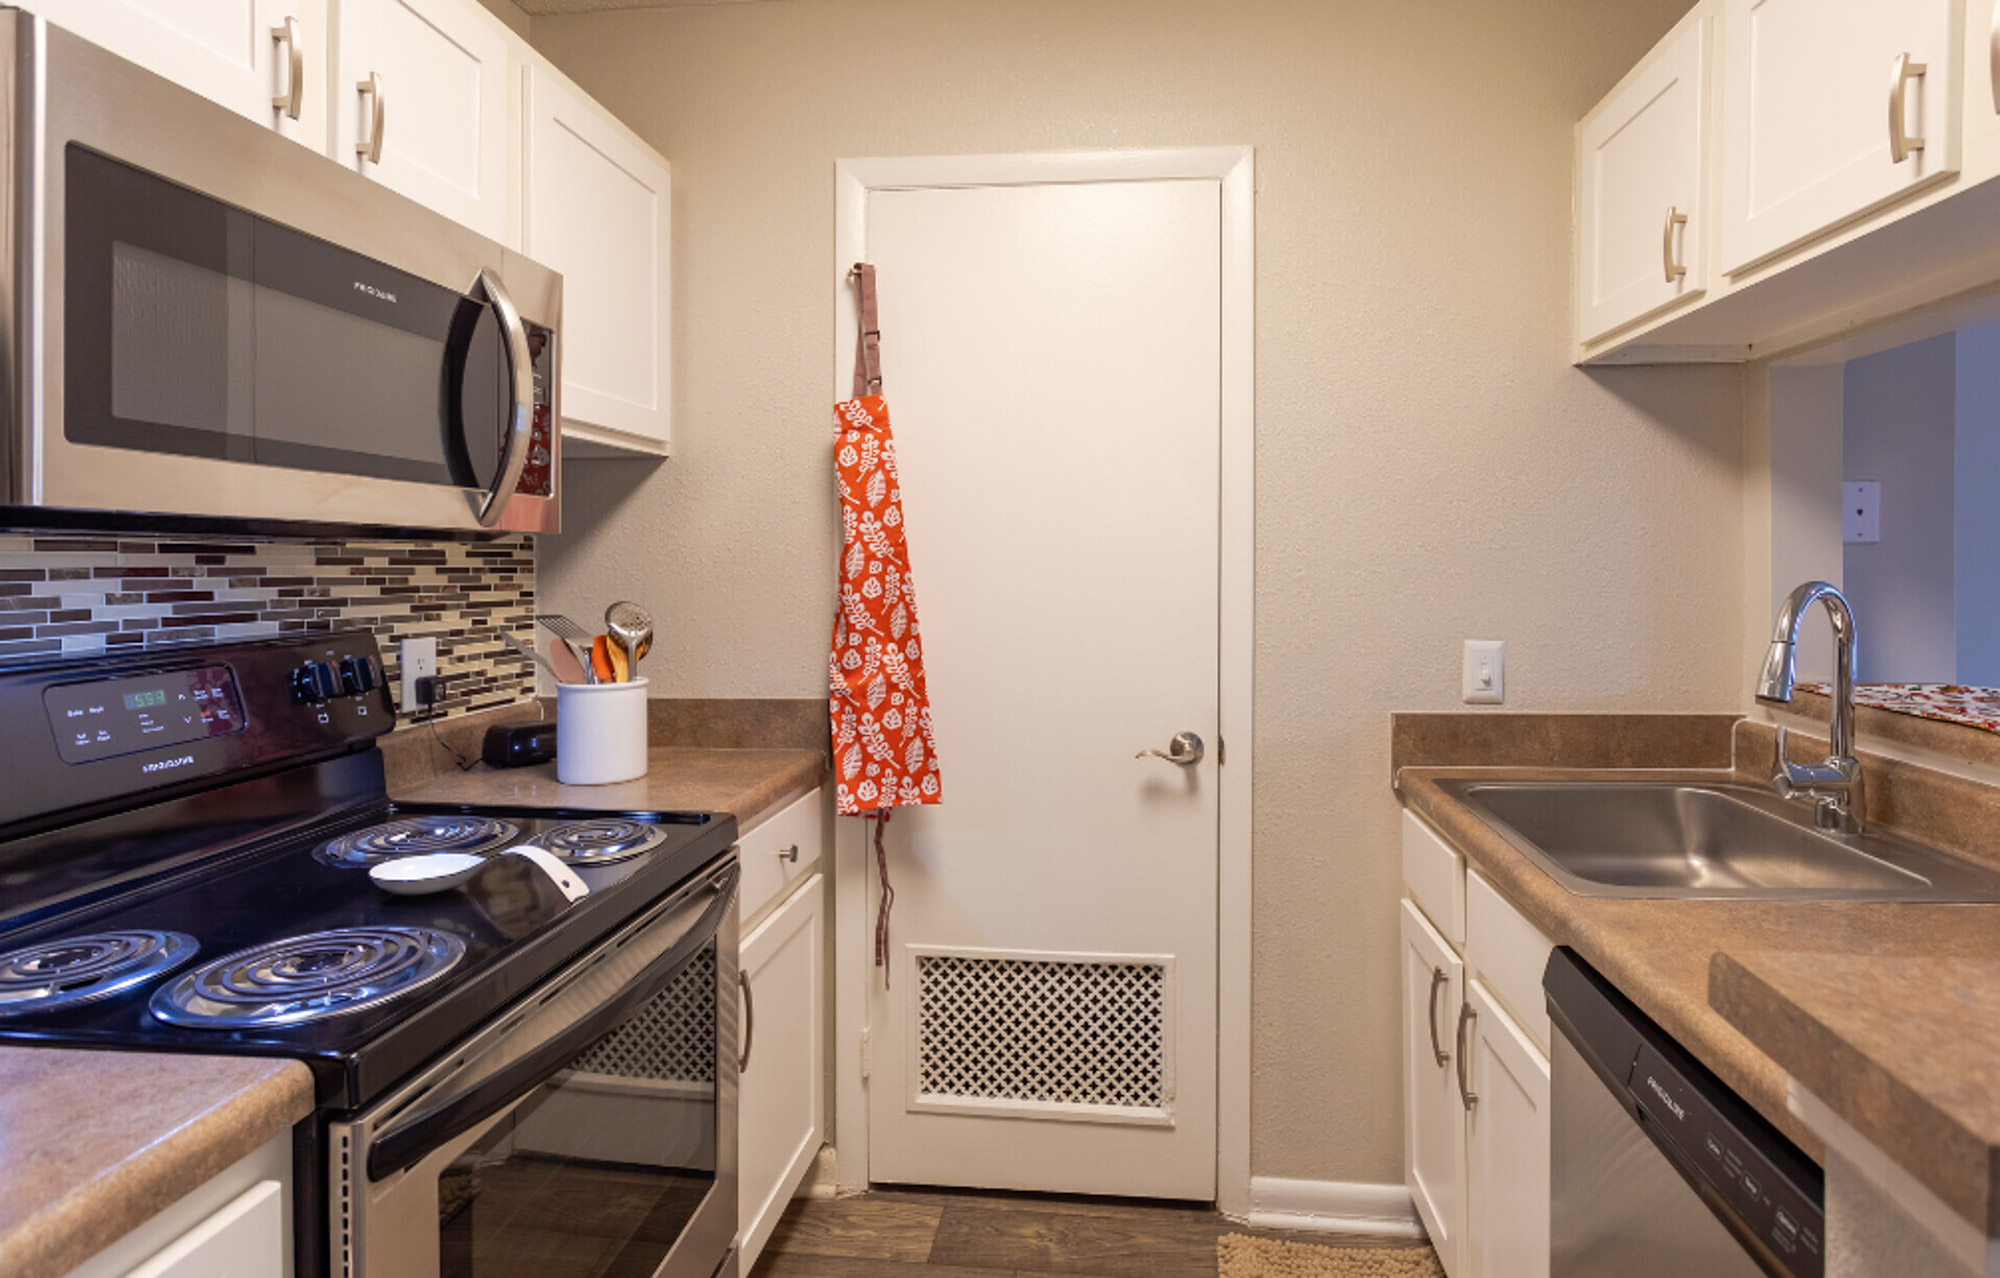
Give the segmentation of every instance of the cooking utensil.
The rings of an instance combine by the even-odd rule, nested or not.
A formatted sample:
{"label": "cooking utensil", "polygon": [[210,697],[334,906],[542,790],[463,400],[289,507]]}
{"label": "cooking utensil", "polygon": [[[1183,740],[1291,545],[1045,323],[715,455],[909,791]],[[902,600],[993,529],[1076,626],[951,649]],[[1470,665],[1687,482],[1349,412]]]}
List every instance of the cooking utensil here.
{"label": "cooking utensil", "polygon": [[591,646],[591,666],[597,677],[596,682],[605,683],[624,682],[618,676],[612,658],[609,637],[605,635],[598,635],[593,638]]}
{"label": "cooking utensil", "polygon": [[629,601],[618,601],[607,607],[605,621],[614,646],[626,653],[628,670],[621,678],[628,679],[635,676],[638,663],[651,650],[654,634],[652,619],[644,608]]}
{"label": "cooking utensil", "polygon": [[569,647],[584,675],[582,682],[593,683],[598,681],[596,674],[587,656],[592,640],[592,634],[563,614],[538,614],[535,618],[536,622],[544,626]]}
{"label": "cooking utensil", "polygon": [[593,681],[573,645],[558,636],[550,639],[549,659],[559,683],[587,684]]}
{"label": "cooking utensil", "polygon": [[547,658],[534,648],[521,642],[510,633],[503,632],[501,636],[503,643],[512,650],[527,656],[559,682],[561,677]]}

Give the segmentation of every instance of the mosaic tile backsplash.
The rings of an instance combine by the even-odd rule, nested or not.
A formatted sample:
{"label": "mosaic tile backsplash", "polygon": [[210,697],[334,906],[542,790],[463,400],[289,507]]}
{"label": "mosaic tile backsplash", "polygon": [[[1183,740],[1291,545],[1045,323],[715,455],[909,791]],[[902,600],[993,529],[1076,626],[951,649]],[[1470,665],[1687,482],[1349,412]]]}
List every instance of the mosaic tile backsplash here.
{"label": "mosaic tile backsplash", "polygon": [[439,646],[439,671],[447,680],[441,715],[457,715],[513,704],[535,696],[535,669],[529,660],[503,644],[503,632],[532,643],[535,585],[533,543],[526,535],[483,542],[361,541],[253,542],[143,536],[0,536],[0,662],[8,663],[353,628],[372,630],[381,645],[392,698],[399,697],[398,640],[434,635]]}

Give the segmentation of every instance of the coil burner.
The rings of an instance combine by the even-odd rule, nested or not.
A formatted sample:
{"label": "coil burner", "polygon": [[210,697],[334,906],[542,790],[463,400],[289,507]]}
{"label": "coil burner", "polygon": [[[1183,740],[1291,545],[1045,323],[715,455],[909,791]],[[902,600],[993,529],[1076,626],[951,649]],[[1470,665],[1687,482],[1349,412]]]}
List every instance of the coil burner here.
{"label": "coil burner", "polygon": [[47,1011],[108,998],[138,986],[192,957],[199,947],[195,938],[181,932],[136,930],[106,932],[69,937],[0,954],[0,1017]]}
{"label": "coil burner", "polygon": [[520,830],[509,821],[475,816],[440,815],[404,818],[342,835],[319,847],[314,855],[324,863],[338,867],[364,869],[385,860],[408,855],[447,852],[483,853],[513,842]]}
{"label": "coil burner", "polygon": [[628,818],[607,817],[570,822],[547,831],[535,840],[536,844],[572,866],[587,867],[623,861],[650,851],[666,840],[667,832],[661,827]]}
{"label": "coil burner", "polygon": [[235,953],[192,970],[154,993],[150,1006],[157,1019],[185,1027],[225,1029],[290,1026],[355,1012],[408,994],[443,976],[465,955],[465,944],[459,937],[435,929],[397,926],[348,928],[285,939]]}

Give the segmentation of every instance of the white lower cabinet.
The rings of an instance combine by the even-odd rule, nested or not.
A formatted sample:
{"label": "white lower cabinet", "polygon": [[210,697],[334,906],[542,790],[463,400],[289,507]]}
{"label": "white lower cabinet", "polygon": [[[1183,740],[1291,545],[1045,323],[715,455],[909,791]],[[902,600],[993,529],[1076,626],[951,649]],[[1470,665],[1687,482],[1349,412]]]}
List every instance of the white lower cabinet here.
{"label": "white lower cabinet", "polygon": [[1401,903],[1404,1022],[1405,1161],[1406,1181],[1421,1219],[1446,1270],[1457,1274],[1457,1252],[1465,1224],[1466,1117],[1457,1085],[1453,1028],[1463,994],[1463,962],[1409,900]]}
{"label": "white lower cabinet", "polygon": [[287,1271],[284,1243],[283,1191],[279,1181],[262,1181],[130,1273],[126,1278],[281,1278]]}
{"label": "white lower cabinet", "polygon": [[1553,944],[1480,875],[1462,869],[1456,884],[1432,885],[1431,898],[1467,902],[1463,952],[1411,896],[1401,902],[1405,1180],[1413,1202],[1449,1278],[1545,1278],[1549,1271],[1550,1182],[1549,1065],[1542,1039],[1548,1028],[1539,983]]}
{"label": "white lower cabinet", "polygon": [[824,991],[823,876],[814,874],[742,940],[740,948],[744,1034],[739,1100],[739,1272],[749,1274],[770,1234],[820,1150],[824,1135]]}
{"label": "white lower cabinet", "polygon": [[1549,1062],[1524,1031],[1496,1004],[1478,980],[1472,980],[1462,1012],[1467,1032],[1462,1035],[1468,1102],[1466,1128],[1467,1213],[1456,1278],[1525,1278],[1549,1274],[1551,1192],[1550,1187]]}

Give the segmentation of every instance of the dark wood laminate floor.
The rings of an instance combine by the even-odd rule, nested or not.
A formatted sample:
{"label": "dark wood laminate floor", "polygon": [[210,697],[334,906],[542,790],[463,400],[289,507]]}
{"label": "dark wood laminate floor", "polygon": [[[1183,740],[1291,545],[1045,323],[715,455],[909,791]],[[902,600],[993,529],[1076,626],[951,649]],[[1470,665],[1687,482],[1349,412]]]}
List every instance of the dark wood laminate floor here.
{"label": "dark wood laminate floor", "polygon": [[916,1189],[883,1189],[847,1199],[801,1199],[792,1204],[763,1251],[752,1278],[1090,1278],[1216,1278],[1218,1237],[1233,1232],[1288,1238],[1324,1246],[1427,1247],[1410,1239],[1327,1234],[1287,1234],[1245,1229],[1198,1205],[1044,1195],[985,1193]]}

